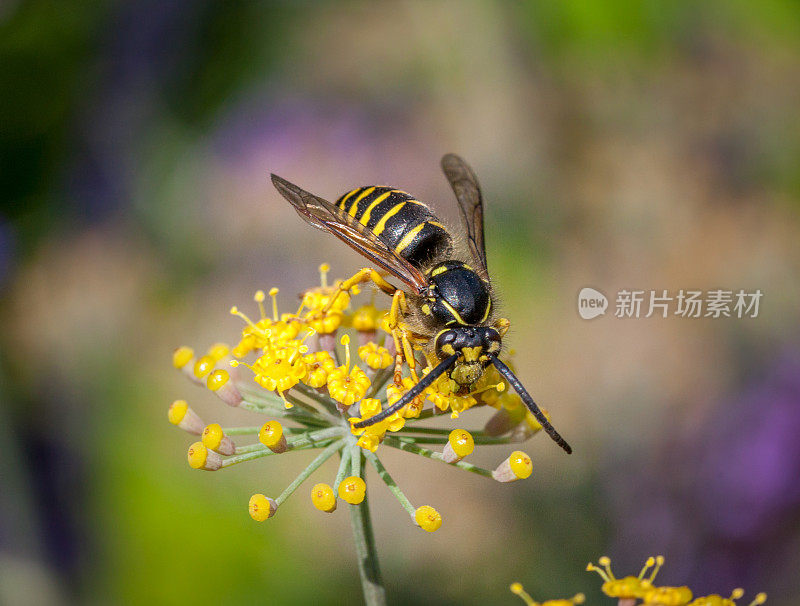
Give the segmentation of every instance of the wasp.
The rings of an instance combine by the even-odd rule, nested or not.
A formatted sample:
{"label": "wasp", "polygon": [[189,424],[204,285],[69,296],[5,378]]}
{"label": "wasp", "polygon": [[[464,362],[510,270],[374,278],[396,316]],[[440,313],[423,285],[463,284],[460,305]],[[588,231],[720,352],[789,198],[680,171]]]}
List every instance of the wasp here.
{"label": "wasp", "polygon": [[[271,178],[277,190],[311,226],[333,234],[383,271],[383,275],[373,267],[365,268],[338,285],[339,292],[350,291],[355,285],[370,281],[393,298],[388,320],[396,351],[395,382],[400,382],[401,364],[404,358],[416,380],[414,346],[424,349],[432,368],[391,407],[353,426],[362,428],[383,420],[411,402],[444,373],[458,386],[458,394],[467,393],[491,364],[507,380],[549,436],[569,454],[572,449],[550,423],[513,371],[499,359],[503,338],[510,325],[508,320],[496,316],[493,292],[489,277],[484,240],[483,197],[476,176],[467,163],[454,153],[442,157],[441,166],[456,196],[466,232],[463,242],[456,239],[425,203],[398,189],[382,186],[359,187],[341,196],[335,203],[331,203],[273,174]],[[383,277],[390,274],[405,286],[397,289]],[[459,251],[465,241],[467,250]]]}

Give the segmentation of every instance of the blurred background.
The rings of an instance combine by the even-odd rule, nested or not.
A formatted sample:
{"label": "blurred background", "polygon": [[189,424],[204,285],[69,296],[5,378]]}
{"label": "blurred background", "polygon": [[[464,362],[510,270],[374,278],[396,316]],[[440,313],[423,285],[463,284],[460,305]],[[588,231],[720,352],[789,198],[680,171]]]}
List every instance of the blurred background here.
{"label": "blurred background", "polygon": [[[514,329],[510,337],[520,375],[576,450],[567,458],[544,436],[524,445],[536,464],[531,481],[501,486],[405,453],[382,452],[386,464],[414,502],[437,506],[446,524],[433,536],[417,530],[379,481],[370,483],[378,544],[391,603],[518,604],[507,585],[517,579],[539,600],[582,592],[598,603],[600,579],[583,571],[587,561],[608,553],[618,574],[636,573],[647,555],[663,553],[668,561],[658,580],[725,595],[735,586],[769,593],[772,606],[798,604],[800,589],[800,280],[800,6],[789,0],[684,2],[279,2],[10,2],[0,4],[0,400],[0,603],[184,604],[196,601],[343,604],[361,600],[347,514],[319,514],[301,489],[274,520],[256,525],[246,514],[250,493],[279,491],[303,466],[304,454],[209,474],[194,473],[186,464],[187,437],[166,423],[166,406],[183,396],[207,419],[229,419],[217,399],[186,381],[170,364],[173,347],[235,340],[241,324],[227,313],[232,303],[247,307],[255,289],[280,286],[287,309],[294,293],[317,282],[317,265],[328,260],[339,278],[362,265],[360,259],[334,239],[306,227],[271,187],[267,175],[273,171],[331,200],[358,185],[387,183],[410,191],[457,224],[455,201],[437,163],[444,152],[459,152],[473,165],[485,189],[489,265]],[[760,289],[764,293],[757,319],[614,318],[613,295],[620,289]],[[578,316],[575,298],[583,286],[597,287],[612,298],[610,314],[588,322]],[[488,447],[487,462],[505,457],[502,447]],[[478,410],[465,424],[481,427],[486,415]]]}

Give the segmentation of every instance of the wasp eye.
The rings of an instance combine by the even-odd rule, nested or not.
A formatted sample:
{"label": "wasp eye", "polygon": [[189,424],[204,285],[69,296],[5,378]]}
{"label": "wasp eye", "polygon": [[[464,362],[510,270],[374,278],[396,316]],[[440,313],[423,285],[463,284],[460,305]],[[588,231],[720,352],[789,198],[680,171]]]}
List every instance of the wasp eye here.
{"label": "wasp eye", "polygon": [[438,334],[435,340],[435,348],[438,355],[445,356],[453,355],[455,352],[453,345],[457,337],[456,331],[450,330],[446,330]]}

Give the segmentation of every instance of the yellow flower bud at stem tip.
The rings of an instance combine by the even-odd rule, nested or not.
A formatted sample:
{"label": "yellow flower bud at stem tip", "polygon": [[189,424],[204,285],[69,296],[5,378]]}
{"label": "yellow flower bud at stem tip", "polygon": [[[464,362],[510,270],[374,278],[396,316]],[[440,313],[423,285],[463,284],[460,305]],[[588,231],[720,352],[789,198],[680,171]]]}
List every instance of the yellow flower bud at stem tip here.
{"label": "yellow flower bud at stem tip", "polygon": [[202,420],[188,405],[185,400],[175,400],[170,407],[168,411],[168,418],[170,423],[191,434],[198,435],[202,433],[205,424]]}
{"label": "yellow flower bud at stem tip", "polygon": [[366,483],[362,478],[355,476],[351,476],[343,479],[338,488],[339,497],[351,505],[357,505],[364,501],[366,493]]}
{"label": "yellow flower bud at stem tip", "polygon": [[328,513],[335,511],[337,502],[333,489],[330,485],[323,483],[318,483],[312,488],[311,495],[313,505],[321,511]]}
{"label": "yellow flower bud at stem tip", "polygon": [[277,420],[272,420],[263,425],[259,432],[259,441],[275,453],[281,453],[287,451],[287,444],[282,425]]}
{"label": "yellow flower bud at stem tip", "polygon": [[416,522],[421,528],[427,532],[434,532],[440,528],[442,523],[442,518],[438,511],[432,507],[427,505],[424,505],[416,509],[414,518]]}
{"label": "yellow flower bud at stem tip", "polygon": [[182,346],[174,350],[173,355],[173,366],[178,369],[182,368],[188,364],[194,357],[194,352],[190,347]]}
{"label": "yellow flower bud at stem tip", "polygon": [[216,453],[210,450],[201,442],[195,442],[190,447],[187,453],[187,458],[190,466],[195,469],[201,469],[211,471],[217,470],[221,467],[222,461],[221,457]]}
{"label": "yellow flower bud at stem tip", "polygon": [[205,427],[202,436],[203,445],[210,449],[227,456],[235,454],[235,445],[229,436],[225,435],[220,425],[215,423]]}
{"label": "yellow flower bud at stem tip", "polygon": [[494,479],[500,482],[512,482],[521,479],[526,479],[532,474],[532,462],[529,456],[521,451],[515,451],[496,468],[492,473]]}
{"label": "yellow flower bud at stem tip", "polygon": [[251,496],[248,507],[249,513],[252,519],[259,522],[264,521],[274,515],[277,509],[277,504],[273,499],[269,498],[264,495],[259,493]]}

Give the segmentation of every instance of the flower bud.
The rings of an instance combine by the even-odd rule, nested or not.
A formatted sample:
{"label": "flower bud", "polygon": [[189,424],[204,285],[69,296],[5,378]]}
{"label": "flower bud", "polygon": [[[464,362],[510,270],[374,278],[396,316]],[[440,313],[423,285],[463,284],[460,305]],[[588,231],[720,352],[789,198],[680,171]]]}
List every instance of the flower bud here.
{"label": "flower bud", "polygon": [[461,429],[456,429],[449,433],[448,441],[443,450],[443,460],[447,463],[453,463],[459,461],[473,452],[474,448],[474,439],[468,431]]}
{"label": "flower bud", "polygon": [[195,469],[201,469],[210,471],[214,471],[220,469],[222,465],[222,459],[217,453],[209,449],[201,442],[195,442],[190,447],[187,454],[187,458],[190,466]]}
{"label": "flower bud", "polygon": [[532,472],[532,463],[530,457],[522,451],[514,451],[511,455],[500,464],[492,473],[494,479],[500,482],[511,482],[529,477]]}
{"label": "flower bud", "polygon": [[200,417],[190,408],[185,400],[175,400],[170,406],[168,412],[168,418],[170,423],[189,433],[196,435],[200,435],[203,431],[204,423]]}
{"label": "flower bud", "polygon": [[442,519],[441,516],[437,510],[430,506],[425,505],[416,509],[414,518],[417,524],[424,530],[428,532],[434,532],[440,528],[442,523]]}
{"label": "flower bud", "polygon": [[205,355],[196,361],[193,367],[193,375],[199,380],[205,378],[214,368],[216,364],[216,360],[209,355]]}
{"label": "flower bud", "polygon": [[337,501],[333,489],[330,485],[323,483],[317,483],[312,489],[311,496],[312,502],[317,509],[327,513],[331,513],[336,510]]}
{"label": "flower bud", "polygon": [[225,435],[220,425],[215,423],[209,425],[204,428],[202,436],[202,442],[204,446],[214,451],[227,456],[234,454],[236,448],[234,443],[230,437]]}
{"label": "flower bud", "polygon": [[275,419],[264,424],[260,430],[259,435],[259,441],[275,453],[284,453],[288,448],[286,439],[283,433],[282,425]]}
{"label": "flower bud", "polygon": [[230,349],[227,344],[221,343],[216,343],[209,348],[207,354],[209,356],[218,362],[230,353]]}
{"label": "flower bud", "polygon": [[193,348],[182,346],[174,349],[172,359],[174,367],[180,370],[194,382],[199,383],[199,379],[194,374],[195,356]]}
{"label": "flower bud", "polygon": [[239,406],[243,400],[242,396],[234,382],[230,380],[230,376],[227,370],[223,369],[216,369],[208,375],[207,383],[207,387],[228,405],[234,407]]}
{"label": "flower bud", "polygon": [[357,476],[351,476],[343,479],[338,488],[338,494],[341,499],[352,505],[357,505],[364,501],[366,493],[366,484],[364,480]]}
{"label": "flower bud", "polygon": [[274,500],[259,493],[251,496],[248,507],[251,518],[256,521],[260,522],[265,520],[274,516],[277,510],[277,504]]}

